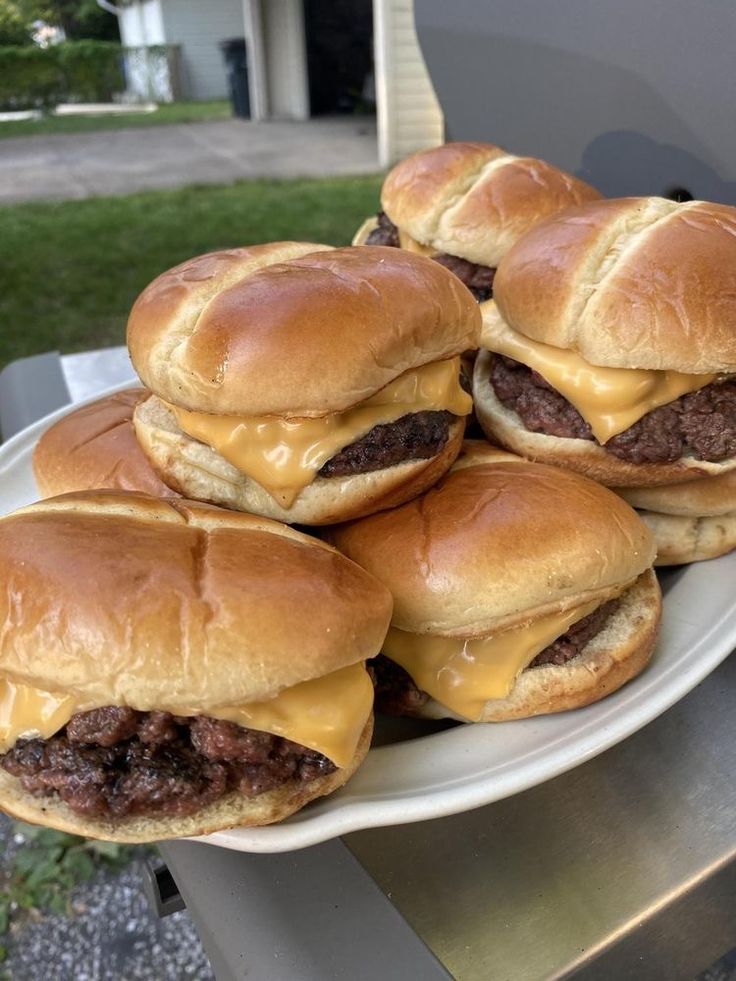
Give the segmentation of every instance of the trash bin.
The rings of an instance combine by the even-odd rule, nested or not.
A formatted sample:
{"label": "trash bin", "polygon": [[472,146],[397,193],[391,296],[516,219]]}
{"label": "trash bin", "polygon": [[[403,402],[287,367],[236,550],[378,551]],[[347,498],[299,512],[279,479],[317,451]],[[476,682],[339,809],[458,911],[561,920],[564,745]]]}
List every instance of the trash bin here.
{"label": "trash bin", "polygon": [[234,115],[241,118],[250,118],[250,106],[246,43],[244,38],[234,38],[221,41],[220,46],[226,64],[230,96]]}

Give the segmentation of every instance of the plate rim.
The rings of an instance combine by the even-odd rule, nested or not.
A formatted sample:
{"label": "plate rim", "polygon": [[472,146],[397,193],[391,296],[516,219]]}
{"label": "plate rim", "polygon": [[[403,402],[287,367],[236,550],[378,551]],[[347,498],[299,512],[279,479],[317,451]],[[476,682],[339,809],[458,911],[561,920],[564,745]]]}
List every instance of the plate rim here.
{"label": "plate rim", "polygon": [[[495,765],[487,777],[473,773],[443,784],[443,788],[400,796],[391,791],[383,800],[375,795],[351,799],[347,785],[342,799],[341,791],[322,799],[327,808],[313,814],[308,807],[280,824],[255,828],[235,828],[189,839],[218,847],[253,853],[287,852],[315,845],[352,832],[445,817],[482,807],[546,782],[584,763],[642,729],[685,696],[727,658],[736,645],[736,597],[699,636],[684,669],[678,664],[669,665],[663,672],[667,682],[663,687],[660,673],[648,677],[646,672],[602,701],[575,711],[583,721],[580,736],[571,744],[569,735],[562,734],[550,743],[534,747],[520,759]],[[43,432],[70,413],[125,389],[144,386],[133,378],[105,388],[93,395],[55,410],[12,436],[0,446],[0,479],[29,453],[31,462],[34,446]],[[395,747],[390,745],[371,748],[370,757],[388,756]],[[709,562],[735,564],[736,552]],[[620,692],[628,695],[624,712],[617,711]],[[424,737],[439,740],[458,728]],[[6,514],[0,489],[0,513]],[[546,716],[520,723],[551,719],[556,716]]]}

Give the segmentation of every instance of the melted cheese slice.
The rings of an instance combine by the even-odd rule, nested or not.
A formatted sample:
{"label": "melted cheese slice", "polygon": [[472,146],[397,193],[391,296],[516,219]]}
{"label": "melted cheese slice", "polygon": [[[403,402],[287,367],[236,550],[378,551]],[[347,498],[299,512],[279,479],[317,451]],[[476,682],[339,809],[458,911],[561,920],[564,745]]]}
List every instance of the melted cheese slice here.
{"label": "melted cheese slice", "polygon": [[563,612],[542,617],[527,625],[507,630],[494,636],[467,640],[431,635],[414,634],[391,628],[383,646],[383,653],[399,664],[410,674],[416,685],[440,703],[468,720],[479,721],[487,700],[507,697],[518,676],[540,652],[568,630],[570,626],[590,613],[601,603],[597,601]]}
{"label": "melted cheese slice", "polygon": [[399,244],[402,249],[424,256],[433,257],[441,253],[436,248],[423,245],[414,239],[403,230],[398,229]]}
{"label": "melted cheese slice", "polygon": [[[174,714],[190,716],[202,714],[280,736],[323,754],[340,767],[346,767],[353,758],[360,738],[373,707],[373,686],[364,664],[359,663],[286,689],[274,698],[263,702],[208,709],[206,713],[183,710],[179,707],[168,707]],[[0,682],[0,753],[5,752],[20,738],[49,738],[61,729],[75,713],[97,707],[69,694],[51,693],[6,679]]]}
{"label": "melted cheese slice", "polygon": [[322,466],[333,456],[378,425],[394,422],[406,414],[429,410],[446,410],[461,417],[472,410],[472,399],[459,384],[460,358],[445,361],[432,363],[405,373],[374,395],[351,409],[317,418],[286,418],[274,416],[218,416],[189,411],[170,405],[180,427],[187,434],[211,447],[232,464],[259,484],[285,508],[290,507],[300,492],[314,480]]}
{"label": "melted cheese slice", "polygon": [[689,392],[698,390],[716,380],[717,374],[688,374],[679,372],[602,367],[590,364],[578,354],[535,341],[515,331],[499,318],[486,319],[482,344],[490,350],[518,361],[537,372],[570,402],[589,424],[598,442],[602,444],[627,429],[653,409],[666,404]]}

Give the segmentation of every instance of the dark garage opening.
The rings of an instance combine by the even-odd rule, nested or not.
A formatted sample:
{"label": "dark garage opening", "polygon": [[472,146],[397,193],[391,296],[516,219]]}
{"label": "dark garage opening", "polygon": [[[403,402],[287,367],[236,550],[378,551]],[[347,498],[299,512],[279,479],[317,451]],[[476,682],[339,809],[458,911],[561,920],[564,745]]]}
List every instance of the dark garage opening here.
{"label": "dark garage opening", "polygon": [[371,0],[304,0],[304,15],[311,115],[373,113],[375,109],[373,62],[373,17]]}

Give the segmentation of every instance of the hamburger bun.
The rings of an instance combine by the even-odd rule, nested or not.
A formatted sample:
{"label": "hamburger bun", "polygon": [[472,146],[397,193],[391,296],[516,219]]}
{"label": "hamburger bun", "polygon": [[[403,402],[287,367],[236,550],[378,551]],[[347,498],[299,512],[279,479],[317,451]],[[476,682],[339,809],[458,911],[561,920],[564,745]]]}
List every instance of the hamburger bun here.
{"label": "hamburger bun", "polygon": [[657,546],[657,556],[655,566],[678,565],[715,558],[728,553],[736,548],[736,509],[729,514],[696,517],[692,516],[680,516],[640,510],[639,514],[654,536]]}
{"label": "hamburger bun", "polygon": [[422,245],[489,267],[496,267],[514,243],[538,222],[569,207],[599,198],[600,194],[588,184],[542,160],[514,155],[497,146],[485,143],[455,142],[416,153],[395,166],[384,181],[381,197],[382,208],[394,224]]}
{"label": "hamburger bun", "polygon": [[469,292],[443,266],[399,250],[379,247],[333,249],[309,244],[278,243],[201,256],[160,275],[135,301],[128,323],[128,344],[133,365],[152,392],[171,404],[202,413],[247,416],[270,415],[311,418],[346,410],[372,396],[406,371],[456,356],[478,344],[481,316]]}
{"label": "hamburger bun", "polygon": [[723,475],[671,486],[635,488],[617,488],[616,492],[635,507],[652,532],[657,544],[657,566],[676,565],[718,557],[736,548],[736,469]]}
{"label": "hamburger bun", "polygon": [[[428,260],[390,248],[339,249],[282,243],[203,256],[160,276],[136,301],[129,320],[128,335],[132,361],[155,394],[135,410],[134,424],[140,444],[163,481],[183,495],[300,524],[319,525],[355,517],[402,503],[432,485],[448,468],[459,451],[465,417],[454,414],[441,421],[445,428],[425,443],[405,437],[381,465],[382,445],[335,476],[320,475],[317,464],[307,476],[311,482],[281,497],[259,468],[266,451],[252,463],[256,473],[247,474],[240,455],[227,456],[216,438],[206,443],[213,425],[239,426],[239,420],[280,425],[277,459],[297,436],[293,425],[335,417],[346,442],[331,451],[334,456],[380,427],[398,422],[397,416],[377,407],[366,430],[337,417],[358,407],[407,373],[450,362],[479,341],[480,315],[471,295],[448,270]],[[414,412],[469,411],[470,399],[461,392],[454,376],[455,397],[440,386],[439,401],[427,401],[431,385],[424,381],[397,403],[410,424]],[[187,432],[180,410],[195,413],[206,425],[206,437],[190,425]]]}
{"label": "hamburger bun", "polygon": [[451,424],[448,440],[438,454],[426,460],[415,460],[361,474],[327,478],[318,476],[299,495],[290,508],[284,507],[256,481],[250,478],[210,447],[181,431],[171,410],[155,395],[137,407],[134,422],[138,439],[152,465],[171,485],[190,497],[227,508],[259,514],[282,522],[318,526],[348,520],[398,505],[430,488],[448,469],[462,446],[465,421],[459,418]]}
{"label": "hamburger bun", "polygon": [[176,492],[161,481],[136,439],[132,421],[134,409],[151,394],[140,387],[117,392],[69,413],[43,433],[33,453],[34,476],[42,496],[49,497],[74,491],[104,488],[139,491],[157,497],[178,496]]}
{"label": "hamburger bun", "polygon": [[494,281],[494,301],[508,326],[536,341],[578,353],[593,365],[612,367],[669,370],[695,374],[736,372],[736,207],[700,201],[679,202],[653,197],[593,201],[547,220],[528,232],[503,259]]}
{"label": "hamburger bun", "polygon": [[[573,659],[562,665],[544,665],[521,671],[506,697],[487,700],[477,721],[500,721],[583,706],[615,690],[643,669],[654,649],[661,612],[660,590],[651,569],[655,554],[653,537],[635,512],[607,489],[567,471],[528,462],[474,443],[461,456],[457,466],[428,494],[397,509],[334,528],[329,537],[336,546],[387,585],[394,599],[393,628],[415,636],[417,657],[421,657],[421,635],[469,640],[493,637],[513,628],[531,627],[546,617],[580,610],[577,621],[612,599],[619,600],[598,631]],[[461,718],[455,712],[431,699],[411,714]]]}
{"label": "hamburger bun", "polygon": [[667,486],[612,488],[633,507],[642,510],[648,510],[676,516],[696,517],[725,515],[736,511],[736,470],[732,470],[720,475]]}
{"label": "hamburger bun", "polygon": [[[0,644],[0,669],[5,679],[60,695],[74,695],[74,713],[109,706],[125,706],[141,712],[165,711],[177,716],[221,715],[230,707],[266,702],[290,688],[365,661],[380,648],[390,617],[391,597],[383,586],[329,546],[278,523],[178,499],[164,501],[133,493],[99,491],[66,495],[26,507],[0,520],[0,555],[5,585],[0,592],[0,613],[6,625]],[[133,815],[113,820],[83,817],[57,797],[34,797],[23,789],[18,778],[0,770],[0,806],[12,814],[65,830],[121,841],[140,841],[211,832],[219,828],[277,821],[345,782],[366,754],[373,721],[368,717],[356,720],[364,727],[351,760],[336,770],[307,781],[292,780],[253,798],[233,790],[187,817]]]}

